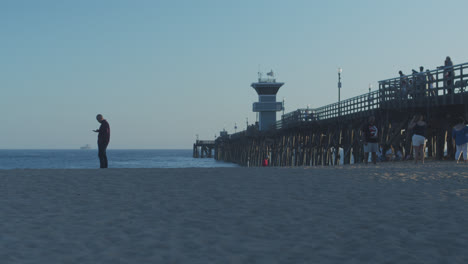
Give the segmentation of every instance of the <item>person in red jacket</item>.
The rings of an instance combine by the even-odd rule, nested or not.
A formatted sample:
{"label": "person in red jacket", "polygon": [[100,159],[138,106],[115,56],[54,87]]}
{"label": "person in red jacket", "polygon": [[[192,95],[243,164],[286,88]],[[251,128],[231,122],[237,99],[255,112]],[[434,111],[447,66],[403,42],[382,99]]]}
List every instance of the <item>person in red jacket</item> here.
{"label": "person in red jacket", "polygon": [[101,114],[98,114],[96,117],[97,120],[101,125],[99,129],[92,131],[99,133],[98,136],[98,154],[100,162],[100,168],[108,168],[108,162],[106,152],[106,150],[110,140],[110,128],[109,123],[105,120]]}

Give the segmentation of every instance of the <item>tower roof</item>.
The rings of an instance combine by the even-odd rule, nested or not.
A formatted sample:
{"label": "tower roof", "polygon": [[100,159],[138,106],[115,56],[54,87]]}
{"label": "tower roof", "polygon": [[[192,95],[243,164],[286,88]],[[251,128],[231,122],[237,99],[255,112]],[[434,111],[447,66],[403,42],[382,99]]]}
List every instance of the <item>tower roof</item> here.
{"label": "tower roof", "polygon": [[256,82],[258,83],[253,83],[252,82],[251,87],[253,87],[259,95],[276,95],[281,86],[285,84],[284,83],[270,82]]}

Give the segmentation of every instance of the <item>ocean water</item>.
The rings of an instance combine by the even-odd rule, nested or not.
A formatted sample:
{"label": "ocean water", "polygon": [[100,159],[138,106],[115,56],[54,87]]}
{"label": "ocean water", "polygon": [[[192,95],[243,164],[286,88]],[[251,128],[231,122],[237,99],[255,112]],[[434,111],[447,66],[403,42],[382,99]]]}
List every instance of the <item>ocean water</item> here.
{"label": "ocean water", "polygon": [[[99,168],[99,162],[97,149],[89,150],[0,150],[0,169],[84,169]],[[213,167],[238,167],[235,164],[217,161],[211,158],[196,159],[192,157],[192,150],[118,150],[108,149],[107,153],[109,164],[109,168],[177,168],[200,167],[206,168]]]}

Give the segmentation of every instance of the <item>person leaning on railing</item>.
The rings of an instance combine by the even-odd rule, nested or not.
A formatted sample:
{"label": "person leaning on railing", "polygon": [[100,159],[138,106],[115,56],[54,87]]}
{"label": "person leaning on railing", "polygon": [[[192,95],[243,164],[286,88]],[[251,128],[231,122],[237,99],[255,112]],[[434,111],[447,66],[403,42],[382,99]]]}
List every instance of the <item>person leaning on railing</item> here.
{"label": "person leaning on railing", "polygon": [[421,82],[420,73],[413,69],[412,70],[412,78],[410,81],[410,94],[414,99],[416,98],[420,98],[421,92]]}
{"label": "person leaning on railing", "polygon": [[426,85],[426,75],[424,71],[424,67],[422,66],[419,67],[420,71],[417,75],[417,93],[421,95],[425,95]]}
{"label": "person leaning on railing", "polygon": [[409,96],[413,99],[417,96],[415,96],[415,91],[414,76],[414,72],[413,74],[413,78],[411,79],[409,79],[408,86],[408,92]]}
{"label": "person leaning on railing", "polygon": [[435,90],[434,89],[434,85],[435,79],[433,75],[431,74],[429,70],[426,70],[427,79],[428,87],[428,95],[435,96],[437,95]]}
{"label": "person leaning on railing", "polygon": [[453,90],[453,80],[454,76],[453,67],[453,62],[452,62],[450,57],[448,56],[447,56],[443,66],[438,67],[436,68],[445,70],[443,72],[444,88],[447,89],[447,94],[452,94]]}
{"label": "person leaning on railing", "polygon": [[407,98],[408,94],[408,77],[402,73],[401,69],[399,72],[400,77],[400,81],[401,97],[405,99]]}

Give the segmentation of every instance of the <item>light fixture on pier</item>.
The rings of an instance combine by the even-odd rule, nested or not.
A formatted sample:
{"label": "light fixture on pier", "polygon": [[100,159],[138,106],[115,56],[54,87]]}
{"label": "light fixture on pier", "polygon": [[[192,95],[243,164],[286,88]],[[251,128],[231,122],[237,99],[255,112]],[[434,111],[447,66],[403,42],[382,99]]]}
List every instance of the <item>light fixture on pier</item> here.
{"label": "light fixture on pier", "polygon": [[338,115],[339,117],[341,113],[340,104],[340,90],[342,86],[341,81],[341,77],[342,69],[340,66],[338,69]]}
{"label": "light fixture on pier", "polygon": [[282,114],[284,117],[285,105],[285,97],[283,97],[282,104],[282,111],[283,109]]}

